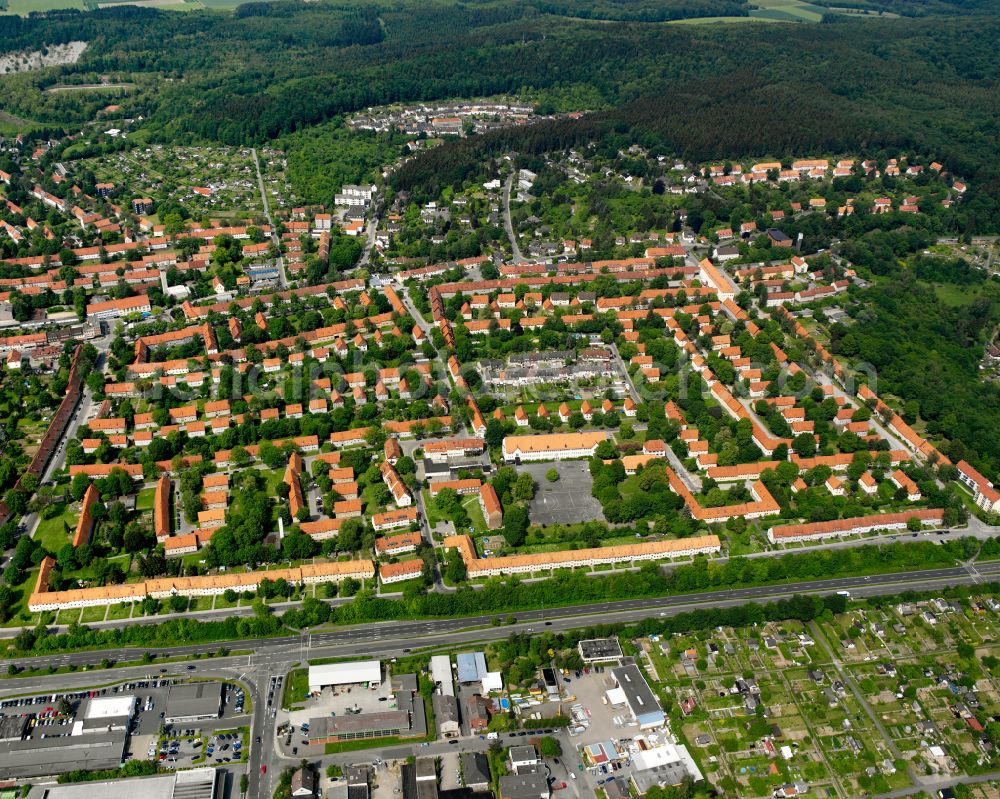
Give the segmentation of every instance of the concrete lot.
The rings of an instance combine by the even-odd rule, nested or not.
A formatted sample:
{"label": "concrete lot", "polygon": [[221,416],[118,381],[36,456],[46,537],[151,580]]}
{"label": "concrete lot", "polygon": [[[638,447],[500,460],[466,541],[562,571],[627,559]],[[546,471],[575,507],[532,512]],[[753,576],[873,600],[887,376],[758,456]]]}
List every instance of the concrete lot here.
{"label": "concrete lot", "polygon": [[[591,495],[592,481],[586,461],[569,461],[561,463],[539,463],[523,464],[518,467],[519,472],[526,472],[532,475],[537,485],[536,494],[529,507],[530,522],[539,525],[550,525],[556,523],[572,523],[593,520],[603,520],[603,513],[599,502]],[[552,484],[544,477],[551,467],[560,474],[560,479]]]}
{"label": "concrete lot", "polygon": [[308,696],[303,709],[289,712],[278,711],[278,728],[286,722],[292,726],[277,738],[280,751],[290,757],[319,757],[325,752],[325,745],[312,743],[307,733],[301,732],[301,726],[312,719],[332,715],[347,715],[349,709],[353,713],[371,713],[397,709],[390,678],[386,678],[377,688],[369,689],[359,686],[347,686],[340,688],[325,688],[318,697]]}
{"label": "concrete lot", "polygon": [[[573,752],[564,752],[567,769],[572,769],[584,762],[581,748],[589,744],[610,741],[629,741],[640,734],[638,725],[631,721],[628,709],[624,707],[613,707],[601,701],[606,698],[608,670],[600,674],[592,670],[589,674],[581,673],[579,679],[572,673],[569,684],[564,684],[565,693],[576,697],[575,701],[567,702],[567,710],[574,705],[581,705],[590,725],[581,733],[568,739]],[[581,792],[586,796],[586,787],[593,791],[599,783],[612,775],[628,780],[629,770],[627,764],[618,771],[603,772],[598,769],[575,771]],[[667,738],[661,734],[640,733],[652,744],[663,743]]]}
{"label": "concrete lot", "polygon": [[402,787],[403,783],[400,771],[402,763],[395,762],[390,766],[382,766],[375,770],[375,788],[372,792],[372,799],[398,799],[399,795],[403,792]]}
{"label": "concrete lot", "polygon": [[461,777],[459,752],[455,751],[446,753],[441,756],[440,772],[441,778],[441,786],[442,790],[449,790],[461,787]]}
{"label": "concrete lot", "polygon": [[347,686],[339,688],[325,688],[318,697],[307,697],[304,709],[289,712],[287,720],[298,728],[312,718],[333,714],[346,715],[348,711],[366,713],[385,711],[395,708],[395,700],[392,690],[391,679],[387,678],[375,689],[356,686]]}

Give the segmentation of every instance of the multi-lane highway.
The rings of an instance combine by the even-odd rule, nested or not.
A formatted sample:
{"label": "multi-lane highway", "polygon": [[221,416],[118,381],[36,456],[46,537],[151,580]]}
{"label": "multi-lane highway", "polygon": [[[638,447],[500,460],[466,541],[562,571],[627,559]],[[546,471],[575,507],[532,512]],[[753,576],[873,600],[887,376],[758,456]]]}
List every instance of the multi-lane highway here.
{"label": "multi-lane highway", "polygon": [[[566,629],[601,623],[633,621],[655,615],[665,616],[701,608],[738,606],[750,601],[770,601],[798,594],[825,594],[846,590],[855,596],[868,596],[960,584],[980,583],[1000,578],[1000,560],[970,565],[865,576],[789,582],[775,585],[694,593],[652,598],[618,600],[517,612],[517,624],[497,626],[496,620],[508,617],[505,613],[455,618],[376,622],[318,631],[302,635],[245,641],[218,642],[156,649],[158,656],[167,657],[216,652],[220,645],[243,649],[252,649],[258,657],[275,652],[300,652],[305,648],[311,649],[335,647],[345,649],[344,654],[368,654],[393,652],[402,647],[502,638],[514,631],[532,630],[540,623],[547,627]],[[96,664],[104,655],[102,651],[64,653],[11,660],[0,660],[0,668],[6,668],[10,662],[38,667]],[[123,661],[141,657],[150,647],[115,649],[114,656]]]}

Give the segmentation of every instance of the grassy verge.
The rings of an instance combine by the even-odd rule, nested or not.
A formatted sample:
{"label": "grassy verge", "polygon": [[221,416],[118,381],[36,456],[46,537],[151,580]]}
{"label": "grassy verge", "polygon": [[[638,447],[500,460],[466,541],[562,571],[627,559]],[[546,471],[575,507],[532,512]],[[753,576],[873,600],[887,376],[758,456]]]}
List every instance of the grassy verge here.
{"label": "grassy verge", "polygon": [[309,694],[308,677],[308,669],[304,668],[292,669],[286,676],[284,684],[282,700],[282,708],[290,710],[301,709]]}

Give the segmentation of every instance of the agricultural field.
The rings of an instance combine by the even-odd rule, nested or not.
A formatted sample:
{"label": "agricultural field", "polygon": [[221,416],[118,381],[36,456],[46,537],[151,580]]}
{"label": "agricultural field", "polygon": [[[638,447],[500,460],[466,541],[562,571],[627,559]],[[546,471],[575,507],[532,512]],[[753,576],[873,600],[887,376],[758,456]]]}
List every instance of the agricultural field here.
{"label": "agricultural field", "polygon": [[767,20],[787,22],[819,22],[826,10],[821,7],[799,0],[757,0],[753,3],[754,8],[750,13],[751,18],[759,20]]}

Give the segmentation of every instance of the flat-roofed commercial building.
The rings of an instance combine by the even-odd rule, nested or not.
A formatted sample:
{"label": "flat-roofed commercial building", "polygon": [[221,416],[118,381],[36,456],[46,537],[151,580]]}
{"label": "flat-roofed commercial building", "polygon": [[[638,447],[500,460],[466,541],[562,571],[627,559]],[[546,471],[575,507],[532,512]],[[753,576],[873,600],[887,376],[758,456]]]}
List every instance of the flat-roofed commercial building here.
{"label": "flat-roofed commercial building", "polygon": [[136,697],[132,695],[100,697],[89,699],[80,717],[73,723],[72,735],[127,730],[134,715],[136,704]]}
{"label": "flat-roofed commercial building", "polygon": [[380,660],[368,660],[366,661],[357,661],[310,666],[308,678],[310,691],[316,693],[329,686],[381,683],[382,679]]}
{"label": "flat-roofed commercial building", "polygon": [[[0,780],[57,774],[78,769],[99,770],[117,768],[124,762],[127,746],[127,732],[123,729],[111,731],[99,731],[88,734],[71,734],[63,738],[37,736],[24,739],[0,742]],[[92,799],[97,794],[91,793],[87,799]],[[87,783],[93,791],[94,783]]]}
{"label": "flat-roofed commercial building", "polygon": [[184,723],[218,718],[222,715],[223,697],[223,684],[216,682],[200,682],[188,684],[171,685],[168,692],[165,723]]}
{"label": "flat-roofed commercial building", "polygon": [[696,781],[702,780],[702,774],[685,747],[668,743],[657,747],[640,751],[633,756],[631,772],[631,781],[637,792],[644,795],[651,787],[680,784],[687,776]]}
{"label": "flat-roofed commercial building", "polygon": [[648,684],[639,667],[633,663],[612,669],[611,674],[616,685],[624,694],[625,702],[635,720],[639,725],[641,729],[649,729],[662,726],[665,722],[665,716],[660,704]]}
{"label": "flat-roofed commercial building", "polygon": [[198,768],[174,773],[148,777],[59,785],[50,784],[35,786],[28,795],[30,799],[133,799],[140,796],[144,799],[215,799],[223,795],[225,782],[224,773],[214,768]]}
{"label": "flat-roofed commercial building", "polygon": [[583,662],[588,663],[616,660],[620,660],[623,656],[621,645],[617,638],[610,638],[581,640],[578,644],[578,650]]}

